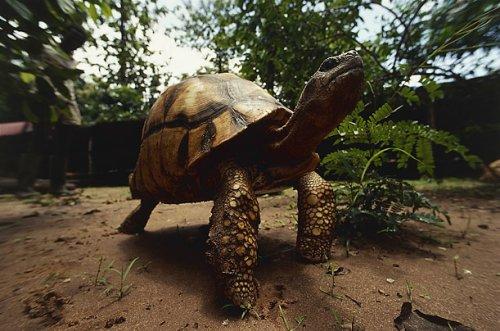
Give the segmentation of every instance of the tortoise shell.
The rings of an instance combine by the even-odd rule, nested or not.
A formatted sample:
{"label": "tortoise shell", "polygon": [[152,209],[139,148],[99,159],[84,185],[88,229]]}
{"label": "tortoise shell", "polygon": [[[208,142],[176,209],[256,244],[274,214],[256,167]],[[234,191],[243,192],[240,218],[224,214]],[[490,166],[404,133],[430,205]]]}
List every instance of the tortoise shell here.
{"label": "tortoise shell", "polygon": [[311,160],[286,171],[271,171],[284,166],[275,164],[274,168],[266,163],[267,158],[262,154],[272,135],[276,134],[276,129],[284,125],[293,113],[263,89],[251,82],[229,73],[224,74],[202,75],[189,78],[166,89],[153,105],[143,127],[141,146],[136,167],[129,180],[133,198],[151,198],[166,203],[178,203],[203,201],[213,199],[218,181],[215,170],[218,162],[228,159],[236,159],[253,167],[255,174],[256,190],[273,187],[278,183],[312,168]]}

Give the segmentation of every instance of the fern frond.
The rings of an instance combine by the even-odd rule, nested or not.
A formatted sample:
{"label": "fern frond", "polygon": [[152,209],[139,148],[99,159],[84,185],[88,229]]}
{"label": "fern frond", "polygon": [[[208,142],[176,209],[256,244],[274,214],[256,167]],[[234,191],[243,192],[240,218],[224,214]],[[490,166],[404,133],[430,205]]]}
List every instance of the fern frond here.
{"label": "fern frond", "polygon": [[417,142],[415,149],[417,157],[423,162],[418,163],[417,167],[420,173],[426,173],[431,176],[433,176],[435,167],[431,142],[427,139],[422,137]]}

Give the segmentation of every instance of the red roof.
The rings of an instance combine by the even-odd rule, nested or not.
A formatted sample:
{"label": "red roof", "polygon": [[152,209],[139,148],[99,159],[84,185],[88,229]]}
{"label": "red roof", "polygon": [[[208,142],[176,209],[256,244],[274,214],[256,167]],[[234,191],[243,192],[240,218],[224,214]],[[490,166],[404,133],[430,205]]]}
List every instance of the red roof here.
{"label": "red roof", "polygon": [[0,123],[0,137],[3,136],[9,136],[22,134],[27,132],[31,132],[33,129],[33,125],[29,122],[24,122],[16,122],[4,123]]}

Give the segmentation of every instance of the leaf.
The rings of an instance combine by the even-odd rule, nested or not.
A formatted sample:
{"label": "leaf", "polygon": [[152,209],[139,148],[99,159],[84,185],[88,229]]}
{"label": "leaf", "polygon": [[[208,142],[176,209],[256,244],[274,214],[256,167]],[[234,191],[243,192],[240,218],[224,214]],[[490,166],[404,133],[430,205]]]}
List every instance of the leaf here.
{"label": "leaf", "polygon": [[444,94],[442,90],[441,91],[441,86],[433,80],[428,77],[421,77],[420,81],[428,94],[431,101],[434,102],[436,99],[440,99],[444,97]]}
{"label": "leaf", "polygon": [[393,111],[392,107],[387,103],[385,103],[380,107],[371,115],[370,116],[370,122],[374,124],[375,124],[388,117]]}
{"label": "leaf", "polygon": [[109,268],[109,270],[114,272],[121,276],[123,275],[122,271],[115,268]]}
{"label": "leaf", "polygon": [[140,257],[137,257],[135,258],[130,262],[125,271],[123,275],[123,279],[126,279],[132,267],[139,258]]}
{"label": "leaf", "polygon": [[112,13],[112,9],[111,8],[106,2],[102,2],[100,5],[101,10],[104,16],[107,18],[111,17]]}
{"label": "leaf", "polygon": [[8,5],[15,11],[24,19],[28,21],[32,19],[33,15],[31,11],[21,2],[17,0],[5,0]]}
{"label": "leaf", "polygon": [[376,159],[383,154],[390,151],[397,151],[407,155],[408,156],[417,161],[420,163],[421,161],[419,160],[409,153],[399,148],[394,148],[390,147],[381,150],[374,154],[366,163],[360,178],[360,183],[363,183],[365,175],[371,164]]}
{"label": "leaf", "polygon": [[411,105],[415,103],[419,103],[420,101],[419,97],[418,96],[415,92],[415,91],[406,86],[404,86],[399,93],[400,95],[404,97],[407,102]]}
{"label": "leaf", "polygon": [[36,77],[34,74],[27,72],[20,72],[19,74],[20,78],[24,83],[28,84],[34,81],[35,81]]}
{"label": "leaf", "polygon": [[432,149],[432,144],[428,139],[424,138],[420,138],[417,142],[416,147],[416,154],[418,158],[422,161],[417,166],[420,172],[429,174],[431,177],[434,173],[434,159]]}
{"label": "leaf", "polygon": [[92,3],[90,3],[87,9],[87,11],[90,16],[95,23],[98,20],[99,16],[97,12],[96,6]]}
{"label": "leaf", "polygon": [[413,311],[412,302],[404,302],[401,308],[401,314],[394,319],[395,326],[399,330],[446,330],[469,331],[475,330],[472,328],[464,325],[457,321],[449,320],[440,316],[427,314],[420,311],[417,309]]}
{"label": "leaf", "polygon": [[436,216],[432,214],[426,213],[414,213],[411,215],[411,219],[424,223],[441,226],[443,222],[443,220]]}

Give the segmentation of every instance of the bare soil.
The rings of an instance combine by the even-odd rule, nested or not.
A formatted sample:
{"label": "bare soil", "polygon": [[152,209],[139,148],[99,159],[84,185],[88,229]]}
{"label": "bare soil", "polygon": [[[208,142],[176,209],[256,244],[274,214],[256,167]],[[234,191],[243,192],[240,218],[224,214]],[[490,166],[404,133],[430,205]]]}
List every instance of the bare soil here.
{"label": "bare soil", "polygon": [[[322,330],[347,328],[374,330],[394,330],[394,318],[398,316],[403,302],[412,300],[414,308],[460,322],[479,330],[499,330],[500,264],[500,202],[497,195],[469,196],[437,192],[433,198],[451,214],[452,225],[440,228],[409,223],[401,234],[380,239],[359,239],[350,243],[348,251],[339,239],[332,248],[333,258],[329,263],[312,265],[299,262],[294,254],[295,232],[294,228],[295,192],[288,190],[279,195],[261,197],[262,221],[260,229],[258,277],[260,281],[260,297],[256,309],[243,319],[231,312],[217,293],[212,273],[204,258],[206,229],[211,203],[175,205],[160,205],[153,214],[144,234],[136,236],[121,235],[115,229],[137,203],[128,199],[129,194],[125,188],[88,188],[76,199],[54,199],[48,196],[30,200],[18,200],[8,194],[0,197],[0,328],[4,330],[53,328],[58,329],[189,329]],[[119,299],[120,275],[105,269],[110,262],[119,270],[138,257],[123,285],[133,284]],[[106,284],[95,284],[101,258],[99,277],[106,276]],[[334,278],[328,273],[329,267],[338,272]]]}

